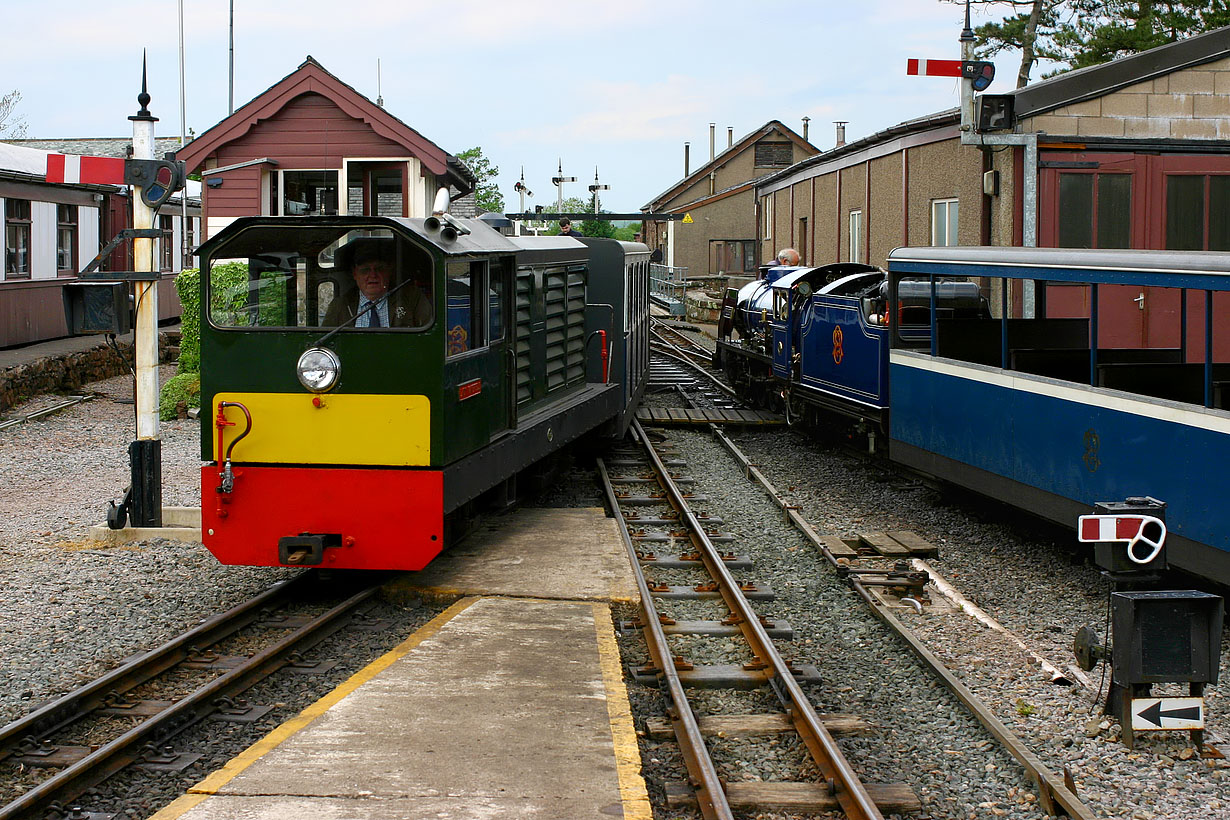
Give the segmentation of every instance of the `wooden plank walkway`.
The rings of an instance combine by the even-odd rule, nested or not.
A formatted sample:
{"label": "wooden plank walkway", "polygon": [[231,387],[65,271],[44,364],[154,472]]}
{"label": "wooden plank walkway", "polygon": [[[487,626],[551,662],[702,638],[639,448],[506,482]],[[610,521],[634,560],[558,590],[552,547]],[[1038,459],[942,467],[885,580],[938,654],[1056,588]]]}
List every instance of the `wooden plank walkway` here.
{"label": "wooden plank walkway", "polygon": [[655,426],[678,425],[701,425],[711,423],[752,426],[757,425],[782,425],[786,420],[780,415],[766,411],[735,409],[707,408],[703,409],[659,408],[642,407],[637,410],[636,417],[643,424]]}

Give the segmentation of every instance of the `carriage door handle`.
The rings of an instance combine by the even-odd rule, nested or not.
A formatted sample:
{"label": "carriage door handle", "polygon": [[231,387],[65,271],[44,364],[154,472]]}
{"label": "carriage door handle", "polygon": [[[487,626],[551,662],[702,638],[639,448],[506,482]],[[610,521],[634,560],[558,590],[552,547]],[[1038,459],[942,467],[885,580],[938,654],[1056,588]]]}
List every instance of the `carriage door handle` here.
{"label": "carriage door handle", "polygon": [[1143,291],[1136,298],[1132,300],[1138,304],[1138,308],[1143,311],[1144,307],[1145,295]]}

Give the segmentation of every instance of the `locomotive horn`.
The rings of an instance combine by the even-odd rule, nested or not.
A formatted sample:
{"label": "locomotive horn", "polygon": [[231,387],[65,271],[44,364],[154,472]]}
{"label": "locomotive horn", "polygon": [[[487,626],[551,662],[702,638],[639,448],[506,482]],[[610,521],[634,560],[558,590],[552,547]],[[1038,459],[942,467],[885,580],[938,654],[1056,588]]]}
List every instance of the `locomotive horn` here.
{"label": "locomotive horn", "polygon": [[438,189],[434,202],[433,209],[433,215],[440,215],[448,212],[450,201],[448,188],[442,187]]}
{"label": "locomotive horn", "polygon": [[[432,214],[424,220],[424,226],[426,230],[433,231],[440,229],[442,222],[441,217],[446,217],[450,201],[448,188],[442,187],[438,189],[434,202]],[[455,239],[457,234],[454,230],[451,237],[445,236],[446,239]]]}

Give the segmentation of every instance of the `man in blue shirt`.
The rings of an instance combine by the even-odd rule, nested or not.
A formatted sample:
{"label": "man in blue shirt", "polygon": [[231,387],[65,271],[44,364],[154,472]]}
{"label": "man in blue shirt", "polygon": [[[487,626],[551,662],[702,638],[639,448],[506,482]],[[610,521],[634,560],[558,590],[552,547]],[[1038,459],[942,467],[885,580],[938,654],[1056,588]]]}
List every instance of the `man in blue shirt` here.
{"label": "man in blue shirt", "polygon": [[425,327],[431,324],[433,313],[431,301],[419,286],[411,283],[397,289],[390,295],[390,288],[396,269],[396,251],[395,240],[391,238],[359,238],[342,247],[338,253],[340,263],[344,268],[348,261],[356,289],[344,293],[330,304],[325,320],[326,327],[345,324],[354,317],[353,326],[357,328]]}

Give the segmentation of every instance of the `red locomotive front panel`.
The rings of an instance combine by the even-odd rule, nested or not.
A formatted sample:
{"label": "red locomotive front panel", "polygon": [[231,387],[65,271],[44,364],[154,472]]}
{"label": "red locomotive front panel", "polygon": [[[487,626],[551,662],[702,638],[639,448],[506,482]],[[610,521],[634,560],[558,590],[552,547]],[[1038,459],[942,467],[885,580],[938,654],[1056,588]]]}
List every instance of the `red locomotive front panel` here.
{"label": "red locomotive front panel", "polygon": [[236,465],[230,493],[217,492],[220,479],[218,466],[202,467],[202,536],[205,545],[222,564],[265,566],[317,566],[334,569],[376,569],[419,570],[426,566],[443,548],[442,472],[425,470],[310,467],[264,467]]}

